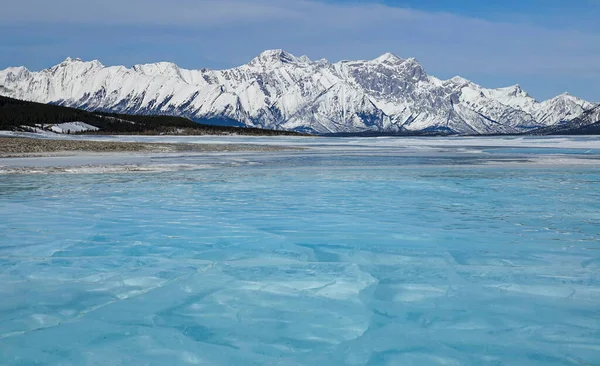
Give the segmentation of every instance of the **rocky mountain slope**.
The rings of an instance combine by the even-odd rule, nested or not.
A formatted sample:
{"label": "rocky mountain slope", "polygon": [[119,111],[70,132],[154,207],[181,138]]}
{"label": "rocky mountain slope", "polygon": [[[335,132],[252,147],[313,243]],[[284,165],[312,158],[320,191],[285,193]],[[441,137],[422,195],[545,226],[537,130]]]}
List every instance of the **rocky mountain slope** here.
{"label": "rocky mountain slope", "polygon": [[550,126],[534,130],[530,133],[537,135],[577,135],[600,134],[600,105],[585,112],[578,117],[566,123],[560,123]]}
{"label": "rocky mountain slope", "polygon": [[32,101],[110,112],[145,114],[164,114],[187,117],[197,121],[206,120],[256,127],[322,133],[374,131],[395,132],[431,132],[467,134],[517,133],[552,125],[578,117],[593,104],[565,93],[547,101],[537,102],[517,85],[505,88],[487,89],[460,77],[444,80],[428,75],[414,58],[404,59],[388,53],[373,60],[329,62],[325,60],[312,61],[305,56],[297,57],[281,50],[270,50],[262,53],[245,65],[227,70],[187,70],[167,62],[132,66],[105,66],[96,60],[88,62],[70,58],[55,66],[38,72],[32,72],[23,67],[13,67],[0,71],[0,95]]}

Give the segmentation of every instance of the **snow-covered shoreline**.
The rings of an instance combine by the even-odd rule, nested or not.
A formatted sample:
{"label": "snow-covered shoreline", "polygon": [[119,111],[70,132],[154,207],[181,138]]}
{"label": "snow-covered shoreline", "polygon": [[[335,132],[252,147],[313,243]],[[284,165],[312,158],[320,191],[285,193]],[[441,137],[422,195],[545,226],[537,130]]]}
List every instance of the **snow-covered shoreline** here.
{"label": "snow-covered shoreline", "polygon": [[287,148],[276,146],[261,146],[253,144],[205,144],[141,142],[125,141],[100,141],[77,139],[44,139],[28,138],[13,136],[15,137],[0,137],[0,158],[65,156],[83,153],[158,153],[181,152],[218,152],[241,151],[275,151]]}
{"label": "snow-covered shoreline", "polygon": [[[256,164],[277,166],[282,160],[297,159],[326,158],[352,155],[373,158],[373,164],[377,166],[378,157],[393,156],[398,157],[398,165],[393,169],[402,169],[415,164],[434,165],[451,169],[462,165],[449,165],[449,159],[456,158],[472,165],[493,167],[504,166],[514,168],[548,168],[578,166],[584,168],[600,166],[600,139],[573,137],[532,138],[512,137],[480,138],[322,138],[269,137],[165,136],[87,136],[76,135],[54,140],[45,137],[37,139],[0,137],[0,174],[101,173],[134,173],[191,170]],[[327,168],[334,171],[337,166],[333,165]]]}

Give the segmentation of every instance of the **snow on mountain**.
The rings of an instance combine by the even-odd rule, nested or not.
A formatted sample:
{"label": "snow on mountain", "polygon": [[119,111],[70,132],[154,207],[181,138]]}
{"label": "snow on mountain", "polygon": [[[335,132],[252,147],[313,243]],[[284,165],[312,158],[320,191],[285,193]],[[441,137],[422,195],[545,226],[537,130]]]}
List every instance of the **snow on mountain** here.
{"label": "snow on mountain", "polygon": [[227,70],[185,70],[170,62],[136,65],[131,68],[120,66],[105,66],[96,60],[88,62],[69,58],[54,67],[34,73],[23,67],[13,67],[0,71],[0,95],[38,102],[51,103],[88,109],[128,113],[167,114],[183,116],[198,120],[214,118],[231,119],[249,126],[323,133],[373,131],[436,131],[465,134],[513,133],[556,124],[577,117],[594,105],[575,97],[564,94],[540,103],[517,86],[489,90],[460,77],[443,80],[430,76],[414,58],[403,59],[389,52],[373,60],[329,62],[325,60],[313,61],[305,56],[298,57],[281,50],[267,50],[245,65]]}
{"label": "snow on mountain", "polygon": [[579,117],[578,118],[582,123],[583,125],[587,125],[596,123],[600,122],[600,105],[598,105],[593,108],[587,111]]}
{"label": "snow on mountain", "polygon": [[549,126],[574,119],[582,115],[586,111],[593,108],[593,104],[576,97],[572,96],[567,93],[564,93],[560,95],[539,104],[537,109],[532,112],[537,121],[544,125]]}
{"label": "snow on mountain", "polygon": [[558,124],[542,128],[532,131],[533,134],[545,135],[574,134],[600,134],[600,105],[598,105],[590,109],[589,109],[576,118],[564,123],[558,123]]}

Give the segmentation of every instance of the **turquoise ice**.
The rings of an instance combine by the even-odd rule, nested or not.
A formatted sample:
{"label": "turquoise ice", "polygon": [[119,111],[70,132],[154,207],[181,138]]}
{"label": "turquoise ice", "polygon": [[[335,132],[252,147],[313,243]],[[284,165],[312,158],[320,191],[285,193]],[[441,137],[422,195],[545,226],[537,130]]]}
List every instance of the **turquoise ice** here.
{"label": "turquoise ice", "polygon": [[[367,151],[339,149],[321,153],[294,152],[229,158],[214,166],[190,170],[144,173],[83,174],[0,174],[0,364],[121,365],[143,364],[156,365],[189,364],[226,365],[465,365],[472,364],[541,365],[600,364],[600,164],[592,164],[599,152],[571,147],[564,155],[586,157],[588,164],[510,163],[529,151],[486,148],[475,154],[442,153],[402,155],[401,150],[378,147]],[[547,158],[561,160],[560,151],[530,150],[531,155],[555,154]],[[500,154],[505,162],[492,163]]]}

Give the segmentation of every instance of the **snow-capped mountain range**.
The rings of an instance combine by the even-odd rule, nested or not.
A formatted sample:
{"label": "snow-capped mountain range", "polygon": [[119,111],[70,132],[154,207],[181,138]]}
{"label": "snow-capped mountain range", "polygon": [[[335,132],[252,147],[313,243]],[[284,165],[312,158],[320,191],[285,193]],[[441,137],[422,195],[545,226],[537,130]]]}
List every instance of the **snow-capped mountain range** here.
{"label": "snow-capped mountain range", "polygon": [[25,100],[83,108],[124,113],[167,114],[188,117],[195,120],[219,119],[238,122],[246,126],[320,133],[375,131],[397,132],[408,131],[432,131],[463,134],[515,133],[552,125],[576,118],[595,105],[566,93],[542,102],[536,101],[517,85],[498,89],[487,89],[460,77],[444,80],[428,75],[414,58],[404,59],[388,53],[373,60],[329,62],[325,60],[312,61],[306,56],[297,57],[282,50],[267,50],[245,65],[227,70],[185,70],[170,62],[139,65],[128,68],[121,66],[105,66],[96,60],[87,62],[69,58],[56,66],[34,73],[23,67],[13,67],[0,71],[0,95]]}

